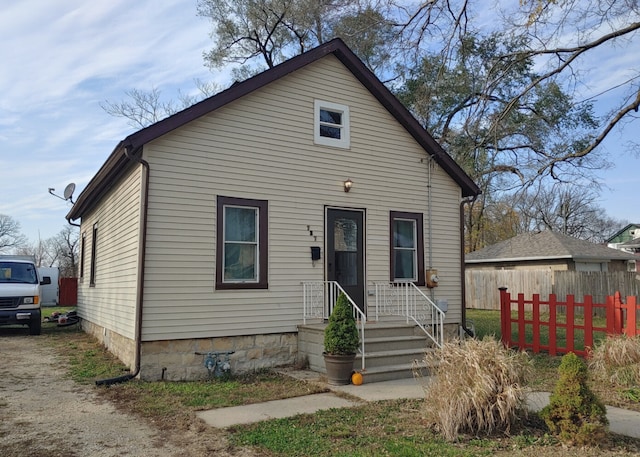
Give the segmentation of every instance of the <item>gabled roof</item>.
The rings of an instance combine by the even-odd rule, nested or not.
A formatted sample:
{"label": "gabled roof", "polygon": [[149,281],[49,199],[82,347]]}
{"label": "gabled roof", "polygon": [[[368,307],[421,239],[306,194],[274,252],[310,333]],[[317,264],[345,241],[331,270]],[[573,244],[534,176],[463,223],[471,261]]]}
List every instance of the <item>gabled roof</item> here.
{"label": "gabled roof", "polygon": [[566,259],[571,259],[575,261],[596,261],[625,260],[638,259],[634,255],[555,232],[548,231],[533,233],[525,233],[477,251],[466,254],[465,263],[471,264],[497,262],[511,262],[537,260]]}
{"label": "gabled roof", "polygon": [[640,224],[629,224],[619,230],[614,234],[606,240],[606,242],[610,242],[614,239],[618,237],[630,229],[638,229],[640,228]]}
{"label": "gabled roof", "polygon": [[67,215],[68,220],[78,219],[100,199],[130,163],[130,157],[140,153],[143,145],[202,116],[218,109],[240,98],[312,63],[330,54],[334,55],[371,93],[395,118],[455,181],[460,186],[464,197],[478,195],[481,191],[473,181],[462,169],[442,148],[401,103],[340,39],[335,39],[293,58],[229,88],[188,108],[128,136],[118,144],[105,163],[78,197],[73,207]]}

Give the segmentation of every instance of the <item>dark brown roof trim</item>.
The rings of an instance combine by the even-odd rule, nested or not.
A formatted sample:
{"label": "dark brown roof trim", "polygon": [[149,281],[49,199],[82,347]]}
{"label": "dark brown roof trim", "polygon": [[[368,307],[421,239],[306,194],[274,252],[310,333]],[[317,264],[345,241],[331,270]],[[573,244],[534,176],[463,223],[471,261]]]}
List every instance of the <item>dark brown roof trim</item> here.
{"label": "dark brown roof trim", "polygon": [[473,181],[441,147],[400,102],[338,37],[305,53],[297,56],[249,79],[234,85],[224,91],[126,137],[115,149],[102,167],[79,196],[74,206],[68,214],[66,219],[73,220],[82,217],[91,206],[98,201],[110,186],[112,181],[123,168],[122,160],[128,161],[124,152],[126,148],[135,153],[145,144],[163,135],[219,108],[330,54],[334,54],[398,121],[412,136],[460,186],[464,197],[478,195],[481,191]]}

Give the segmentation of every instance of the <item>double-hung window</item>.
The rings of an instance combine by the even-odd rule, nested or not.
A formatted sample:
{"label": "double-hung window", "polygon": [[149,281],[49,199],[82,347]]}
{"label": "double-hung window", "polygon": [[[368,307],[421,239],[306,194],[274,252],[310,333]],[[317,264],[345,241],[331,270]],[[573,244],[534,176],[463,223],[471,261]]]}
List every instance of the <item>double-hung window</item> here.
{"label": "double-hung window", "polygon": [[219,196],[217,200],[217,244],[216,267],[216,289],[267,288],[267,243],[268,209],[267,201],[262,200],[244,199]]}
{"label": "double-hung window", "polygon": [[93,226],[92,233],[91,257],[90,274],[90,280],[89,282],[90,286],[95,286],[96,276],[96,270],[97,272],[96,266],[97,252],[98,230],[98,225],[96,222]]}
{"label": "double-hung window", "polygon": [[314,142],[317,144],[346,148],[350,148],[350,130],[349,107],[333,103],[316,100],[314,104],[314,109],[315,113],[314,118]]}
{"label": "double-hung window", "polygon": [[416,213],[398,212],[392,211],[390,214],[390,278],[392,282],[407,281],[415,282],[417,286],[425,284],[424,260],[423,221],[421,213]]}

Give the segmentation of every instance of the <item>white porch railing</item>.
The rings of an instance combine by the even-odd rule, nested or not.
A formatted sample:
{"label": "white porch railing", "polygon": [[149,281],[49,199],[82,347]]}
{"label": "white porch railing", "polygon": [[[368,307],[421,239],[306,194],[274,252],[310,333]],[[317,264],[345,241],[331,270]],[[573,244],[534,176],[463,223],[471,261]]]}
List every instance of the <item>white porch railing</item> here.
{"label": "white porch railing", "polygon": [[376,301],[376,321],[383,315],[401,316],[406,318],[407,323],[413,322],[421,328],[425,333],[438,347],[442,347],[444,342],[444,312],[412,282],[400,282],[392,283],[374,282]]}
{"label": "white porch railing", "polygon": [[303,282],[303,322],[305,325],[308,319],[318,319],[327,320],[332,312],[338,297],[340,293],[344,293],[350,303],[354,316],[359,323],[360,329],[360,339],[361,369],[365,371],[365,325],[366,317],[364,313],[338,283],[334,281],[314,281],[312,282]]}

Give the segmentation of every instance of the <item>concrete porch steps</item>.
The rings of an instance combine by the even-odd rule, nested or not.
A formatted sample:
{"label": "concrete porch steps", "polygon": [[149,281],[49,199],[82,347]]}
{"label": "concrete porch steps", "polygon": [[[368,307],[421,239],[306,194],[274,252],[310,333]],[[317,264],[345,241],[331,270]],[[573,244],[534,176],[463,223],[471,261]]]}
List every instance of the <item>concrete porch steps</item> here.
{"label": "concrete porch steps", "polygon": [[[363,383],[371,383],[394,380],[412,378],[414,377],[414,368],[417,366],[412,363],[407,363],[403,364],[389,365],[378,367],[368,367],[363,371],[359,370],[363,376]],[[424,376],[428,376],[428,370],[425,369],[424,364],[417,364],[422,368],[417,372]]]}
{"label": "concrete porch steps", "polygon": [[[354,368],[362,373],[364,382],[367,383],[410,378],[414,376],[413,368],[417,366],[421,369],[422,374],[429,374],[424,364],[425,351],[430,350],[430,340],[420,329],[413,325],[395,322],[374,322],[365,324],[365,371],[361,370],[361,356],[357,355]],[[322,355],[325,323],[302,325],[298,326],[298,348],[300,357],[308,362],[309,369],[322,373],[326,372]]]}

